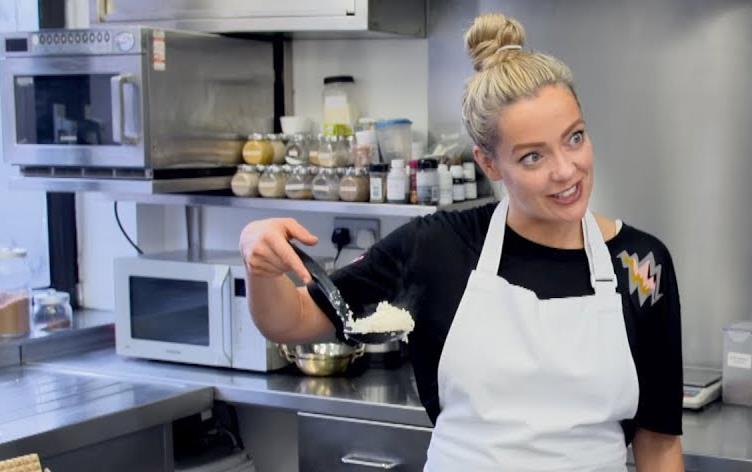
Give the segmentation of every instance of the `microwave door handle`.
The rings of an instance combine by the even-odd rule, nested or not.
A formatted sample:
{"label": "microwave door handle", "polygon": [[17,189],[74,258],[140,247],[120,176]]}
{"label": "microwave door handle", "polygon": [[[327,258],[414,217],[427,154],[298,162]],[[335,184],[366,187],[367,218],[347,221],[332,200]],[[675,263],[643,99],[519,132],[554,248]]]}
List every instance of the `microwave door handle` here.
{"label": "microwave door handle", "polygon": [[230,345],[232,332],[231,322],[232,322],[231,315],[227,313],[230,309],[232,304],[231,295],[225,298],[225,286],[232,277],[228,266],[222,273],[217,275],[213,283],[214,290],[219,294],[220,300],[221,323],[222,335],[222,350],[228,362],[232,361],[230,352],[232,347]]}
{"label": "microwave door handle", "polygon": [[124,118],[124,84],[127,78],[125,75],[117,75],[110,78],[112,128],[113,142],[123,144],[123,139],[125,123]]}
{"label": "microwave door handle", "polygon": [[[123,142],[136,145],[139,142],[140,136],[137,130],[139,129],[138,110],[136,107],[138,106],[138,100],[134,99],[127,101],[125,100],[124,91],[124,85],[130,85],[135,94],[138,90],[138,86],[135,77],[129,74],[124,76],[123,89],[121,92],[123,98],[122,113],[123,120],[121,126]],[[135,134],[128,133],[128,128],[125,124],[132,124],[132,129],[136,130]]]}

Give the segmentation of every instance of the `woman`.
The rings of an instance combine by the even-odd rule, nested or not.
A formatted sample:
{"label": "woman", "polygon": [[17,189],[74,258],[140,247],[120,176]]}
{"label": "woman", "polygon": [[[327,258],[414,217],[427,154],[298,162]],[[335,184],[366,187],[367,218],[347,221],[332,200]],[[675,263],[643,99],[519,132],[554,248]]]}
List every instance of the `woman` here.
{"label": "woman", "polygon": [[[593,184],[593,152],[568,67],[555,58],[522,49],[525,31],[516,20],[499,15],[482,15],[465,35],[476,72],[466,85],[462,116],[474,144],[474,159],[490,179],[505,183],[508,195],[501,203],[460,212],[444,212],[411,221],[375,245],[364,257],[334,274],[334,281],[354,311],[361,315],[382,299],[408,307],[417,323],[408,343],[421,399],[435,426],[425,468],[431,471],[568,471],[625,470],[626,445],[632,443],[638,471],[683,471],[680,439],[681,429],[682,377],[679,300],[673,266],[668,250],[657,238],[622,223],[587,211]],[[278,342],[306,342],[334,334],[321,294],[312,287],[297,289],[283,274],[293,269],[307,282],[311,279],[289,245],[290,238],[312,246],[318,239],[293,220],[277,219],[250,223],[242,232],[240,246],[248,269],[251,313],[263,334]]]}

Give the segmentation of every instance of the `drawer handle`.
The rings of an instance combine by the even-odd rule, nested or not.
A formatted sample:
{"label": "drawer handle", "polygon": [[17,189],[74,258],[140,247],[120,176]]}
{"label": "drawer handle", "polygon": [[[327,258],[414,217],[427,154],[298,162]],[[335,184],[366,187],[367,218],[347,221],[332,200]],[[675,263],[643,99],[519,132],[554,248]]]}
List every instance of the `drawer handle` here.
{"label": "drawer handle", "polygon": [[399,462],[383,459],[376,459],[359,456],[355,454],[347,454],[341,458],[341,462],[344,464],[361,466],[384,470],[390,470],[400,465]]}

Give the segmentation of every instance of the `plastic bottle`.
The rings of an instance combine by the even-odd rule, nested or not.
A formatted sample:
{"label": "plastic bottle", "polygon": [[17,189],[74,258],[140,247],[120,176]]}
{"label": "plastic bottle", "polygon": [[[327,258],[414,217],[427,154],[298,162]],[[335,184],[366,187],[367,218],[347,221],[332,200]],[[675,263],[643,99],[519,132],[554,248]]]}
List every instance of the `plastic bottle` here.
{"label": "plastic bottle", "polygon": [[464,201],[466,197],[465,196],[465,190],[464,173],[462,165],[452,165],[450,169],[452,179],[453,187],[453,201],[456,202]]}
{"label": "plastic bottle", "polygon": [[452,178],[448,166],[445,164],[439,164],[438,169],[440,194],[439,199],[439,205],[441,206],[450,205],[453,201],[453,185]]}
{"label": "plastic bottle", "polygon": [[406,196],[405,192],[407,175],[406,174],[404,164],[404,160],[400,159],[393,159],[391,162],[391,169],[387,179],[387,200],[391,203],[404,203],[406,200]]}

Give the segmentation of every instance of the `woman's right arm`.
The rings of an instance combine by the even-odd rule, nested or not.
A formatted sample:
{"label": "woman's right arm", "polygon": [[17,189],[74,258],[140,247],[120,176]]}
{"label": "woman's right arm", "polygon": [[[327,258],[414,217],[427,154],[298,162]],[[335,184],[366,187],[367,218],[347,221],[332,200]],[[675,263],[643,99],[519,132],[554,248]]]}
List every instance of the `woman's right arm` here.
{"label": "woman's right arm", "polygon": [[302,343],[325,339],[333,339],[335,328],[311,297],[305,287],[297,288],[285,274],[292,271],[307,284],[312,278],[288,242],[294,239],[312,247],[319,240],[295,220],[288,218],[275,218],[251,222],[242,231],[239,244],[246,270],[246,281],[248,289],[248,305],[253,320],[261,333],[270,340],[279,343]]}

